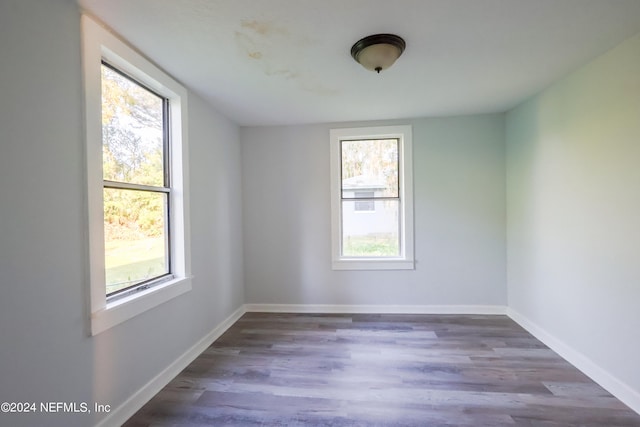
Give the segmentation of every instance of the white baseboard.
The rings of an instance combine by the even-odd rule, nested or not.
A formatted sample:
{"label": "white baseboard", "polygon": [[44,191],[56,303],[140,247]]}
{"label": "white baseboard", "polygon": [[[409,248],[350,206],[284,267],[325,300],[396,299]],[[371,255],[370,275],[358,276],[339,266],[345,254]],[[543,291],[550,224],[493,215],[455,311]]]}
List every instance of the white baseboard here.
{"label": "white baseboard", "polygon": [[383,314],[477,314],[502,315],[506,314],[507,309],[505,306],[493,305],[369,305],[315,304],[245,304],[246,312],[296,313],[365,313],[374,314],[378,313]]}
{"label": "white baseboard", "polygon": [[193,346],[129,398],[121,405],[113,410],[104,418],[97,423],[95,427],[105,427],[121,425],[125,422],[133,415],[194,360],[217,339],[245,313],[245,307],[242,306],[233,313]]}
{"label": "white baseboard", "polygon": [[592,361],[582,353],[569,346],[518,312],[510,308],[507,308],[507,315],[526,330],[558,354],[633,410],[640,414],[640,393],[629,386],[602,368]]}

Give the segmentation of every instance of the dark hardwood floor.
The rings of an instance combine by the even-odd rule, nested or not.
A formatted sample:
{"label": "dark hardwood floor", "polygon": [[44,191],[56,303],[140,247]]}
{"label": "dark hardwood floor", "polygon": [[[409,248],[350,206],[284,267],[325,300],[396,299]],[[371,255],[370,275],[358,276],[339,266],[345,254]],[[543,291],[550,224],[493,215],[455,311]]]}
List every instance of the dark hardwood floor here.
{"label": "dark hardwood floor", "polygon": [[569,426],[640,426],[640,416],[619,401],[520,327],[506,316],[454,315],[319,315],[248,313],[126,423],[125,427],[214,426]]}

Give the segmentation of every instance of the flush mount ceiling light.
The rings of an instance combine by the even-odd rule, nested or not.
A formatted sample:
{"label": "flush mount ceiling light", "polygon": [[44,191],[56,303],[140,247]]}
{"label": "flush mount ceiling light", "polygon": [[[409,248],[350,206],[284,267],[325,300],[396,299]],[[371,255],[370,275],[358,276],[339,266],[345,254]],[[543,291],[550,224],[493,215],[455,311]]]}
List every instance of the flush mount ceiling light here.
{"label": "flush mount ceiling light", "polygon": [[354,59],[364,67],[369,70],[379,72],[389,68],[403,52],[406,46],[405,41],[399,36],[392,34],[376,34],[364,38],[355,43],[351,49],[351,54]]}

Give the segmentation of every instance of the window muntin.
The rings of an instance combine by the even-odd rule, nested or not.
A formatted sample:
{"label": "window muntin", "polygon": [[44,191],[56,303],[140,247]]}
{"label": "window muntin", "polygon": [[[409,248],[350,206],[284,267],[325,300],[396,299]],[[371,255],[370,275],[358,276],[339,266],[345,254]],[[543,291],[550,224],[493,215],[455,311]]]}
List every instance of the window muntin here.
{"label": "window muntin", "polygon": [[168,166],[168,100],[158,95],[130,77],[103,61],[101,66],[102,146],[105,264],[105,290],[107,298],[112,298],[156,280],[170,277],[169,224],[170,191]]}
{"label": "window muntin", "polygon": [[413,269],[413,220],[411,146],[411,126],[387,126],[370,128],[336,129],[331,130],[331,183],[332,205],[332,247],[333,269]]}

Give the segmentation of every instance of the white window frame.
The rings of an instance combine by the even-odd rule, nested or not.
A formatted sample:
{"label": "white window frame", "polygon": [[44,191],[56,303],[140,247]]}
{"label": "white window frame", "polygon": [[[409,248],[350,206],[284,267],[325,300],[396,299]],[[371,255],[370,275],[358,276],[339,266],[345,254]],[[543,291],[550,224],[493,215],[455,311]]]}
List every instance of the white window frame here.
{"label": "white window frame", "polygon": [[[187,145],[187,90],[176,81],[108,30],[84,14],[82,18],[84,83],[85,91],[86,170],[89,242],[89,248],[90,332],[95,335],[191,290],[191,272],[189,248],[189,223]],[[105,269],[101,113],[102,109],[101,90],[101,66],[103,60],[169,100],[170,132],[170,156],[169,171],[171,179],[169,231],[171,266],[171,276],[136,292],[112,299],[106,299]]]}
{"label": "white window frame", "polygon": [[[332,270],[402,270],[414,269],[413,192],[412,149],[412,127],[408,125],[390,126],[332,129],[330,131],[331,215],[332,241]],[[393,139],[399,140],[399,191],[400,207],[399,211],[400,231],[400,255],[396,257],[352,257],[342,256],[342,214],[341,161],[341,140],[360,140]]]}

